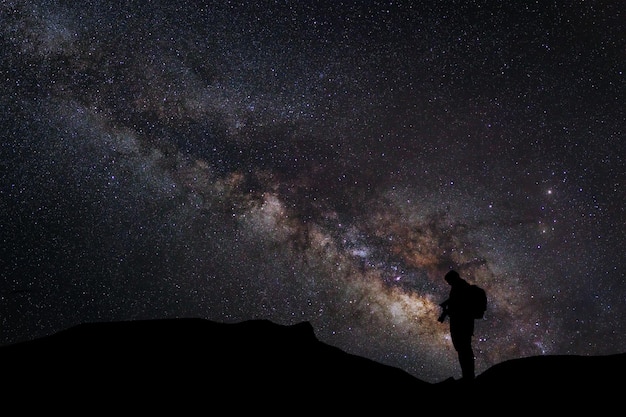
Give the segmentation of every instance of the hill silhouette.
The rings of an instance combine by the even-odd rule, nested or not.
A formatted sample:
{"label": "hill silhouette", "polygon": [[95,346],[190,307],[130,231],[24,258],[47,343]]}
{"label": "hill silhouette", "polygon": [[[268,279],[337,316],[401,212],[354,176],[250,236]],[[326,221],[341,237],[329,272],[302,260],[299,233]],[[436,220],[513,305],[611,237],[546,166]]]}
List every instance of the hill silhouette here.
{"label": "hill silhouette", "polygon": [[283,414],[350,411],[399,411],[413,409],[416,413],[479,410],[483,414],[509,407],[511,411],[578,411],[590,406],[596,411],[621,406],[620,392],[626,368],[626,354],[590,357],[576,356],[543,356],[515,359],[496,365],[478,376],[470,387],[452,379],[433,384],[418,379],[402,370],[351,354],[318,340],[309,322],[286,326],[263,320],[254,320],[228,324],[201,319],[170,319],[93,323],[82,324],[43,338],[0,347],[0,356],[5,404],[28,405],[29,409],[43,411],[51,407],[96,413],[105,409],[157,411],[176,410],[179,414],[205,408],[214,411],[227,407],[230,415],[239,412],[269,412]]}

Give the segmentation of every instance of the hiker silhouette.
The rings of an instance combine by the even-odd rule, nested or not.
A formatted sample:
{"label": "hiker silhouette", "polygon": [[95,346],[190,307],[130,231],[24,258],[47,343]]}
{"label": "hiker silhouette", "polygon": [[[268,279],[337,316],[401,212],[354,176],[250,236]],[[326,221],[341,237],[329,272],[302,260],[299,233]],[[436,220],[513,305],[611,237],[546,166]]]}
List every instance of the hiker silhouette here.
{"label": "hiker silhouette", "polygon": [[461,368],[463,381],[472,381],[475,376],[474,352],[472,346],[472,338],[474,331],[474,316],[472,312],[470,284],[462,278],[456,270],[451,270],[445,275],[444,279],[451,287],[448,299],[440,304],[443,310],[438,320],[443,323],[448,315],[449,317],[450,325],[450,333],[454,349],[457,351],[459,363]]}

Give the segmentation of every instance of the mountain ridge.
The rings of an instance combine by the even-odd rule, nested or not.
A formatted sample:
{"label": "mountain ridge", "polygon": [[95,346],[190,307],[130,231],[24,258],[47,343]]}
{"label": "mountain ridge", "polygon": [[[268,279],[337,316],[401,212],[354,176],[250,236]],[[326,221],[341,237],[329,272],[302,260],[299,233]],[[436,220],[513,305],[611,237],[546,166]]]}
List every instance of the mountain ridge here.
{"label": "mountain ridge", "polygon": [[[423,381],[400,369],[349,353],[318,340],[310,323],[306,321],[292,325],[280,325],[267,320],[252,320],[235,323],[223,323],[197,318],[168,319],[83,323],[42,338],[0,347],[0,362],[4,376],[3,390],[6,398],[24,403],[24,396],[48,399],[44,403],[57,403],[69,393],[82,401],[115,403],[159,409],[193,404],[203,400],[244,411],[256,410],[259,404],[271,404],[274,410],[293,410],[289,404],[299,404],[309,411],[335,409],[371,411],[377,408],[402,410],[419,402],[421,410],[437,411],[479,406],[485,411],[494,400],[520,403],[518,409],[549,406],[558,411],[579,410],[577,401],[584,399],[594,403],[594,410],[619,401],[617,393],[626,370],[626,354],[591,357],[561,355],[523,358],[506,361],[487,369],[470,386],[451,379],[434,384]],[[243,400],[232,402],[233,396]]]}

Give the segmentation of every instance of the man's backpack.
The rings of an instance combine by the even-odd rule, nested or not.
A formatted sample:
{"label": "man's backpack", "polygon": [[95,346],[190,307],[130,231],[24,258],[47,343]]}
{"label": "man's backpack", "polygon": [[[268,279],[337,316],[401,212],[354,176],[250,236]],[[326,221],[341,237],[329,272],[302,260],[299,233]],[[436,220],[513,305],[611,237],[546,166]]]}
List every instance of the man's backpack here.
{"label": "man's backpack", "polygon": [[474,284],[469,286],[469,294],[471,301],[471,309],[472,315],[474,319],[480,319],[484,318],[484,314],[487,308],[487,298],[485,290]]}

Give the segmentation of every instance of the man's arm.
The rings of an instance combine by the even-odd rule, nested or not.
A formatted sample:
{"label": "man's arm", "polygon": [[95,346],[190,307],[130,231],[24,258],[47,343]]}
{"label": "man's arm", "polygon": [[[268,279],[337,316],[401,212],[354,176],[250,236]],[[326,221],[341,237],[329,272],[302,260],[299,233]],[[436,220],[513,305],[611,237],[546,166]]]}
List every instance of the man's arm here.
{"label": "man's arm", "polygon": [[441,314],[438,319],[439,322],[443,322],[447,316],[448,314],[449,299],[446,300],[440,304],[439,304],[442,308],[443,310]]}

